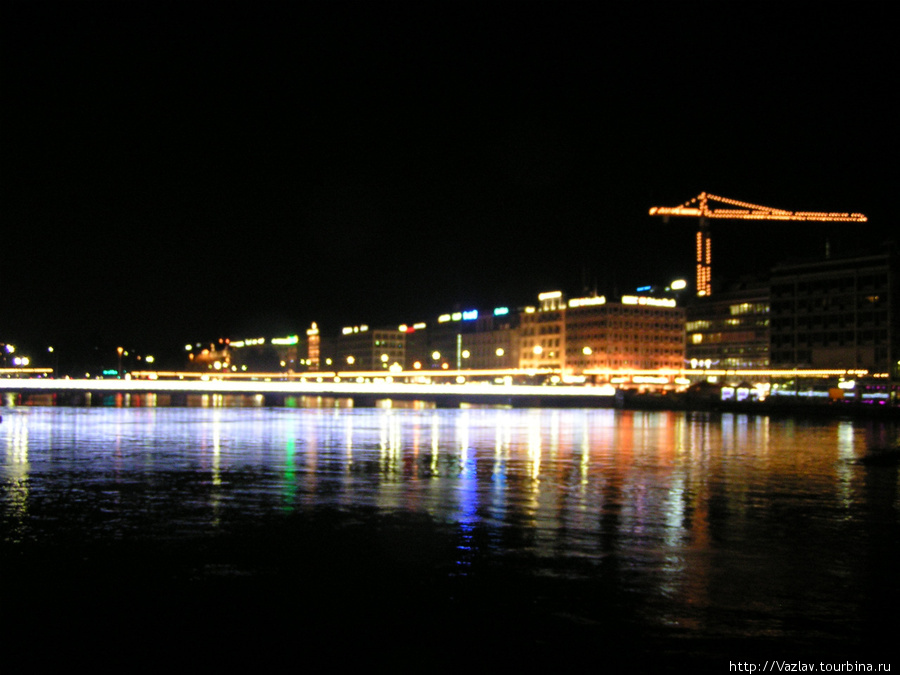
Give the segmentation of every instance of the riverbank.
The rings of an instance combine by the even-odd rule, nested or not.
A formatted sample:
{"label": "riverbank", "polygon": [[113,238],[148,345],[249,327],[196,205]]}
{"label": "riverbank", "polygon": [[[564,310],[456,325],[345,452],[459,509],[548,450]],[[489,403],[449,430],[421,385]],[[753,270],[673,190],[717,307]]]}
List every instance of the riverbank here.
{"label": "riverbank", "polygon": [[730,413],[755,415],[812,417],[819,418],[865,418],[900,420],[900,407],[885,404],[822,400],[803,400],[775,397],[771,397],[763,401],[748,400],[742,401],[728,400],[724,401],[717,398],[676,394],[667,395],[627,393],[617,400],[617,408],[634,410],[666,410],[696,412]]}

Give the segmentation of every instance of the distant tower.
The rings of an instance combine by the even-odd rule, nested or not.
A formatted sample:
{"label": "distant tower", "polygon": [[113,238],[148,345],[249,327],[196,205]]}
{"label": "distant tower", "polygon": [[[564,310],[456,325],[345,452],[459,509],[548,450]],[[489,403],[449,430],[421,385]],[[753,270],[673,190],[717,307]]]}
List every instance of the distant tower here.
{"label": "distant tower", "polygon": [[313,322],[310,329],[306,330],[308,347],[308,356],[309,370],[314,371],[318,371],[320,366],[320,335],[316,322]]}

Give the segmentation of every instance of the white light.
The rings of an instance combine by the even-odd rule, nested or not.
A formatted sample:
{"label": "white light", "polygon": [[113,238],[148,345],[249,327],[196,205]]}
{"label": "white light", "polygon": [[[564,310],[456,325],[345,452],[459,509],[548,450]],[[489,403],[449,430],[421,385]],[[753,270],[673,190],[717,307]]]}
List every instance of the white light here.
{"label": "white light", "polygon": [[596,296],[598,297],[575,298],[568,300],[568,308],[575,308],[585,306],[589,306],[602,305],[606,303],[606,299],[605,296]]}
{"label": "white light", "polygon": [[672,282],[670,286],[672,290],[682,290],[686,288],[687,284],[686,280],[680,279]]}
{"label": "white light", "polygon": [[[22,380],[0,380],[0,389],[38,391],[48,390],[154,392],[199,392],[213,394],[257,394],[276,393],[324,395],[346,395],[354,393],[373,395],[388,395],[397,393],[424,394],[445,393],[445,384],[410,384],[395,382],[389,376],[380,382],[350,381],[330,382],[319,376],[315,382],[309,381],[298,382],[221,379],[220,375],[213,377],[204,374],[197,380],[132,379],[128,380],[91,380],[87,374],[85,380],[71,379],[64,380],[39,378]],[[508,376],[504,380],[510,383],[503,385],[470,382],[466,386],[482,394],[501,397],[518,394],[527,396],[566,397],[610,396],[615,391],[599,387],[585,387],[581,385],[561,385],[550,388],[540,385],[515,385]]]}
{"label": "white light", "polygon": [[636,305],[641,305],[663,307],[675,307],[677,302],[673,299],[662,299],[643,296],[634,296],[628,295],[626,296],[622,296],[621,300],[623,304]]}

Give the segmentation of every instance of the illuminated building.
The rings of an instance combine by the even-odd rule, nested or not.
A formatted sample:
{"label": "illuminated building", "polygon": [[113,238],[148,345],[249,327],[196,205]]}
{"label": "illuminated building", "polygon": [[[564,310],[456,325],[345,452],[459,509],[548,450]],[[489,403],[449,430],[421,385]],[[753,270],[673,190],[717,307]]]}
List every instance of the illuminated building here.
{"label": "illuminated building", "polygon": [[781,264],[773,269],[771,275],[771,361],[773,367],[799,367],[860,369],[897,375],[897,362],[900,352],[900,296],[898,285],[898,257],[895,249],[891,246],[886,252]]}
{"label": "illuminated building", "polygon": [[426,369],[472,369],[472,335],[477,331],[481,314],[477,309],[466,309],[443,314],[438,317],[436,322],[431,322],[428,327],[425,353],[421,359],[422,367]]}
{"label": "illuminated building", "polygon": [[566,314],[566,371],[575,375],[594,369],[678,369],[684,366],[684,309],[677,307],[675,299],[644,296],[625,295],[617,302],[607,302],[604,296],[569,299]]}
{"label": "illuminated building", "polygon": [[566,343],[565,320],[566,305],[561,291],[552,291],[539,294],[540,308],[528,307],[520,314],[519,367],[525,369],[549,369],[563,370],[565,366],[565,347]]}
{"label": "illuminated building", "polygon": [[187,368],[191,370],[198,370],[202,371],[213,370],[217,371],[230,369],[232,354],[228,341],[221,339],[216,343],[188,345],[186,348],[188,361]]}
{"label": "illuminated building", "polygon": [[405,334],[405,359],[403,366],[405,370],[421,369],[423,365],[428,363],[429,346],[428,342],[429,334],[428,325],[424,322],[418,322],[411,324],[401,324],[398,328],[399,331]]}
{"label": "illuminated building", "polygon": [[517,352],[520,334],[519,325],[521,315],[517,312],[511,312],[507,307],[500,307],[479,317],[476,322],[474,332],[463,335],[463,349],[468,353],[467,367],[475,369],[515,368],[518,364]]}
{"label": "illuminated building", "polygon": [[396,328],[392,329],[386,328],[370,329],[368,325],[343,327],[340,335],[334,340],[333,349],[334,369],[339,370],[359,370],[370,371],[404,367],[405,359],[406,333]]}
{"label": "illuminated building", "polygon": [[299,366],[300,344],[300,339],[298,335],[288,335],[290,336],[271,338],[270,343],[278,358],[278,369],[284,371],[293,371],[298,370]]}
{"label": "illuminated building", "polygon": [[560,291],[540,294],[540,307],[528,307],[521,314],[519,353],[519,367],[525,369],[555,368],[568,375],[580,375],[593,369],[681,369],[684,362],[684,313],[673,298],[630,295],[622,296],[619,302],[608,302],[604,295],[565,300]]}
{"label": "illuminated building", "polygon": [[686,306],[686,359],[688,367],[713,368],[768,368],[770,364],[769,352],[770,322],[769,286],[766,281],[742,281],[713,297],[696,298]]}
{"label": "illuminated building", "polygon": [[298,367],[298,352],[299,338],[296,334],[291,336],[271,338],[258,337],[224,341],[224,348],[221,352],[227,356],[221,360],[219,364],[211,364],[213,370],[268,372],[295,371]]}

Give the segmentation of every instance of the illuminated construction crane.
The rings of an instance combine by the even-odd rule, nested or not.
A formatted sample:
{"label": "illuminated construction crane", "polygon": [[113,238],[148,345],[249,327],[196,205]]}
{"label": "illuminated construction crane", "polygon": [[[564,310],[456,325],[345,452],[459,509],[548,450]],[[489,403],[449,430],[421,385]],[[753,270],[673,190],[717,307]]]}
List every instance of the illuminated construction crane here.
{"label": "illuminated construction crane", "polygon": [[[704,192],[682,205],[674,207],[651,207],[649,214],[662,216],[667,220],[669,216],[699,217],[699,225],[696,237],[696,291],[698,296],[708,296],[712,294],[711,279],[711,240],[708,225],[708,219],[738,219],[742,220],[848,222],[867,222],[867,217],[860,213],[814,212],[794,212],[757,205],[717,196]],[[709,208],[709,200],[723,203],[733,208]]]}

